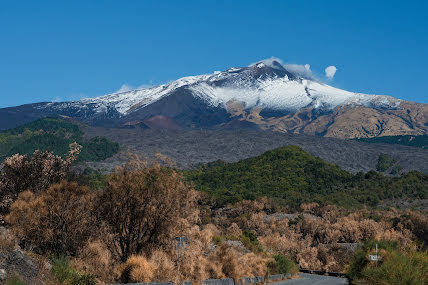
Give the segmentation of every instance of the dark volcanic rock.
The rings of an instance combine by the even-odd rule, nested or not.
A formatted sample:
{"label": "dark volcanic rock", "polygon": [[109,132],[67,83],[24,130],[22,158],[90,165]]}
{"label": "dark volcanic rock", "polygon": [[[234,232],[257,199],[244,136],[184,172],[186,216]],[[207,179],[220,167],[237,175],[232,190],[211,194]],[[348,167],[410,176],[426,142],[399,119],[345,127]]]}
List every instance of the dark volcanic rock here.
{"label": "dark volcanic rock", "polygon": [[[338,165],[342,168],[352,172],[375,170],[380,153],[385,153],[396,159],[405,171],[418,170],[428,174],[428,150],[400,145],[363,143],[352,140],[347,140],[304,135],[288,134],[267,131],[249,130],[163,130],[137,129],[131,130],[119,129],[89,128],[85,129],[87,137],[104,136],[121,144],[123,150],[128,150],[151,158],[157,151],[171,158],[181,168],[190,168],[199,163],[205,163],[217,160],[232,162],[259,155],[269,150],[288,145],[297,145],[306,151],[327,161]],[[96,165],[110,169],[115,165],[123,162],[118,155]]]}

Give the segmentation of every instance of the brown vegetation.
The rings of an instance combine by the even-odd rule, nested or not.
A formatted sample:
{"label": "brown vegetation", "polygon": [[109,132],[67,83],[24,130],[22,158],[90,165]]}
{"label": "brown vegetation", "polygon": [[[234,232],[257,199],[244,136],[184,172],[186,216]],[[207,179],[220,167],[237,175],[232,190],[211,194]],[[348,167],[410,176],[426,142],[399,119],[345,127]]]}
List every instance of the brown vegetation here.
{"label": "brown vegetation", "polygon": [[[348,211],[335,206],[312,203],[302,205],[299,213],[287,213],[286,208],[280,208],[267,198],[261,198],[254,201],[242,201],[233,206],[219,207],[215,200],[204,195],[200,195],[183,182],[181,174],[173,169],[157,163],[146,163],[135,158],[109,175],[104,189],[92,190],[75,182],[62,181],[51,185],[57,179],[67,177],[65,169],[60,176],[50,175],[52,179],[35,184],[26,191],[19,189],[13,190],[20,195],[11,206],[7,221],[15,237],[0,240],[0,247],[20,247],[48,257],[53,253],[71,257],[71,265],[79,272],[85,272],[96,277],[99,283],[129,282],[176,281],[188,280],[199,281],[211,278],[265,276],[270,271],[289,267],[292,273],[297,271],[293,260],[302,268],[343,272],[350,261],[355,245],[367,240],[376,239],[395,241],[402,247],[407,247],[417,240],[426,241],[427,217],[419,212],[384,211],[368,210]],[[186,236],[188,241],[183,249],[174,248],[176,236]],[[47,163],[46,156],[41,157],[35,156]]]}
{"label": "brown vegetation", "polygon": [[197,195],[195,191],[187,187],[182,181],[179,172],[155,164],[150,167],[144,167],[137,159],[117,169],[108,179],[106,188],[101,194],[98,201],[97,207],[100,212],[100,217],[111,236],[111,246],[117,256],[120,260],[125,261],[132,255],[143,253],[149,255],[157,248],[167,248],[171,241],[176,235],[180,235],[192,222],[196,221],[197,215],[195,204]]}
{"label": "brown vegetation", "polygon": [[96,234],[95,221],[92,214],[93,201],[94,197],[87,186],[79,186],[77,183],[64,181],[59,184],[52,185],[48,190],[36,195],[33,192],[27,191],[21,193],[17,201],[13,203],[10,209],[10,213],[6,218],[12,229],[19,239],[24,247],[34,250],[40,253],[46,252],[50,252],[58,254],[75,255],[79,249],[83,246],[90,237]]}
{"label": "brown vegetation", "polygon": [[9,206],[15,201],[20,193],[27,190],[38,192],[47,189],[52,183],[58,183],[65,178],[70,169],[72,163],[76,158],[80,151],[81,147],[74,142],[70,147],[69,153],[65,159],[54,155],[50,152],[46,151],[35,151],[31,157],[24,155],[16,154],[6,159],[3,164],[0,174],[0,214],[7,214]]}

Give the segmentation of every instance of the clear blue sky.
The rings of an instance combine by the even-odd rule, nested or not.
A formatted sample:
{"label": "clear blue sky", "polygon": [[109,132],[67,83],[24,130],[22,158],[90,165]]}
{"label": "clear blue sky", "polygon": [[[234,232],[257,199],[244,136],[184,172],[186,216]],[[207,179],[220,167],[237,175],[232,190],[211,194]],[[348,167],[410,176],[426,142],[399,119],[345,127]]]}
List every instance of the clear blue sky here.
{"label": "clear blue sky", "polygon": [[348,90],[368,93],[385,94],[404,99],[428,103],[427,81],[428,77],[428,1],[267,1],[183,1],[26,1],[0,1],[0,107],[43,101],[78,99],[82,97],[93,97],[117,91],[123,84],[134,86],[160,84],[185,76],[209,73],[235,66],[244,66],[261,59],[275,56],[288,63],[310,64],[312,69],[320,78],[324,78],[324,68],[332,64],[339,69],[330,84]]}

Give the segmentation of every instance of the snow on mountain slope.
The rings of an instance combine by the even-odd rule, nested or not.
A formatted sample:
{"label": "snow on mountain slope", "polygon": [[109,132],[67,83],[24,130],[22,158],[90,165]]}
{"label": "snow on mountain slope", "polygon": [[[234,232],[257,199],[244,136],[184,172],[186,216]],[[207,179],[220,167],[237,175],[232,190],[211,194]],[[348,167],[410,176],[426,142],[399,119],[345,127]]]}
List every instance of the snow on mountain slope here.
{"label": "snow on mountain slope", "polygon": [[155,87],[138,89],[119,93],[115,93],[93,98],[82,99],[82,100],[72,102],[50,103],[47,107],[51,106],[55,109],[76,108],[87,108],[90,106],[98,112],[105,112],[110,106],[123,115],[127,114],[136,108],[142,108],[158,100],[172,91],[182,86],[186,86],[205,79],[208,75],[197,76],[185,77],[166,85],[160,85]]}
{"label": "snow on mountain slope", "polygon": [[223,72],[214,72],[213,74],[185,77],[168,84],[153,87],[118,93],[73,102],[51,103],[50,107],[58,110],[66,108],[85,109],[89,108],[98,113],[106,112],[111,109],[115,110],[123,116],[143,108],[169,95],[174,91],[180,88],[185,88],[211,106],[226,108],[227,103],[232,100],[242,102],[246,109],[251,109],[256,107],[277,110],[297,111],[302,108],[308,107],[328,109],[332,109],[338,106],[352,104],[386,108],[395,108],[400,104],[400,100],[384,95],[369,95],[351,92],[332,87],[317,81],[313,77],[287,70],[287,67],[274,60],[268,60],[253,64],[247,67],[239,68],[231,68]]}

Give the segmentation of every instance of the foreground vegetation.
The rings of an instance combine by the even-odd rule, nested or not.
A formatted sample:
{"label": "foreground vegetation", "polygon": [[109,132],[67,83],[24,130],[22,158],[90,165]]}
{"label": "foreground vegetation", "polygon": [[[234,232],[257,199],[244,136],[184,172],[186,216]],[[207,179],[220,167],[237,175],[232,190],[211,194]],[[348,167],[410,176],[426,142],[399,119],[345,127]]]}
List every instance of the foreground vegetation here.
{"label": "foreground vegetation", "polygon": [[[428,250],[419,250],[414,244],[404,248],[400,248],[397,242],[393,242],[386,240],[379,241],[373,240],[365,242],[357,251],[353,257],[348,270],[348,274],[351,280],[355,282],[363,281],[367,284],[427,284],[428,280]],[[370,262],[367,258],[368,254],[375,254],[375,248],[377,243],[379,251],[378,255],[381,259],[377,262]]]}
{"label": "foreground vegetation", "polygon": [[363,173],[352,174],[341,169],[336,165],[326,162],[319,158],[315,157],[295,146],[288,146],[266,152],[257,157],[247,159],[234,163],[226,163],[219,161],[202,166],[198,169],[186,172],[187,179],[194,183],[196,189],[210,194],[223,204],[232,203],[264,196],[274,199],[281,205],[285,205],[297,208],[303,203],[313,202],[334,204],[345,207],[361,207],[365,205],[375,206],[383,199],[428,199],[428,175],[417,172],[410,172],[397,177],[390,177],[374,171]]}
{"label": "foreground vegetation", "polygon": [[[234,177],[242,178],[245,173],[260,191],[249,197],[242,196],[232,204],[226,205],[222,195],[211,195],[196,191],[185,181],[195,173],[186,173],[187,178],[180,172],[163,164],[142,161],[134,157],[109,175],[101,176],[94,172],[72,173],[71,166],[81,153],[81,146],[73,142],[63,159],[48,152],[35,151],[31,156],[15,155],[6,159],[0,173],[0,187],[3,221],[7,229],[0,231],[0,255],[7,256],[20,248],[35,263],[38,274],[29,275],[12,268],[8,271],[9,284],[75,284],[85,285],[113,283],[192,280],[198,282],[205,279],[230,277],[234,279],[280,273],[296,274],[299,268],[340,272],[349,271],[355,281],[369,280],[374,285],[398,264],[407,268],[403,275],[411,271],[414,275],[407,284],[425,284],[418,281],[426,282],[426,253],[423,249],[428,237],[428,217],[417,211],[379,210],[370,208],[350,209],[328,204],[328,198],[319,203],[311,201],[339,194],[338,185],[354,185],[371,188],[369,182],[384,187],[385,179],[396,179],[397,185],[407,177],[391,194],[402,193],[418,196],[426,188],[426,178],[417,173],[395,178],[387,177],[377,173],[353,175],[293,147],[283,148],[247,161],[247,166],[238,164],[216,164],[214,172],[210,167],[198,170],[200,175],[207,173],[220,173],[221,167],[225,167],[224,181],[227,193],[235,185]],[[388,253],[382,253],[385,261],[375,269],[367,260],[367,255],[372,249],[371,240],[384,241],[394,245]],[[361,187],[361,193],[345,187],[361,205],[368,197]],[[178,252],[175,237],[186,237],[187,241],[182,249]],[[294,192],[305,199],[287,199],[287,195]],[[241,186],[253,191],[254,187],[247,182]],[[354,255],[354,247],[364,244]],[[392,276],[389,282],[377,284],[395,284]],[[282,203],[275,202],[265,196],[273,197]],[[286,185],[289,192],[280,192]],[[238,191],[228,195],[246,194]],[[337,197],[349,198],[348,193]],[[273,192],[266,185],[271,185]]]}

